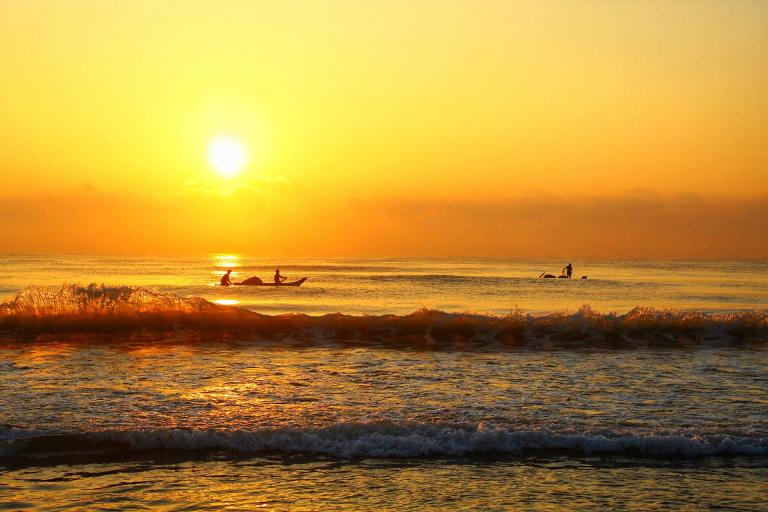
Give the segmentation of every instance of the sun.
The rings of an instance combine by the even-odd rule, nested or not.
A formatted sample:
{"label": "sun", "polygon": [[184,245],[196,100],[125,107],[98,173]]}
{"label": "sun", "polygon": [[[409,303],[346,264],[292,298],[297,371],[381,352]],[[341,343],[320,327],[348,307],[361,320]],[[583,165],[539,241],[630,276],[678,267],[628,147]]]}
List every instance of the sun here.
{"label": "sun", "polygon": [[206,153],[208,161],[214,170],[222,176],[226,178],[231,178],[237,175],[242,169],[247,162],[248,156],[244,146],[241,142],[234,138],[227,136],[217,136],[209,142]]}

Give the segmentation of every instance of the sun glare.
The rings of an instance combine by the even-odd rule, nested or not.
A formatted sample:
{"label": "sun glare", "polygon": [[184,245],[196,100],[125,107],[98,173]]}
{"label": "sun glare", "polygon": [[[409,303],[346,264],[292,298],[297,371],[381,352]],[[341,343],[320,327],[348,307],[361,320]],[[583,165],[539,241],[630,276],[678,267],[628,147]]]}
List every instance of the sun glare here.
{"label": "sun glare", "polygon": [[247,161],[247,154],[243,144],[237,140],[227,136],[218,136],[209,142],[207,149],[207,158],[209,163],[216,172],[222,176],[227,178],[231,178],[235,176],[240,172]]}

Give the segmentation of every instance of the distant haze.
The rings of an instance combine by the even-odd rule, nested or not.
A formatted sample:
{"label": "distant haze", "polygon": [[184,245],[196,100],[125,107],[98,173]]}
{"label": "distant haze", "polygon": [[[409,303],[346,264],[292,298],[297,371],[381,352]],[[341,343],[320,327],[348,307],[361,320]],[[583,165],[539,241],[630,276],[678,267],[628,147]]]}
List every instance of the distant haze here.
{"label": "distant haze", "polygon": [[133,254],[201,254],[223,250],[257,255],[362,256],[423,256],[580,257],[734,259],[762,259],[768,254],[768,197],[749,199],[730,199],[719,197],[679,196],[667,197],[645,193],[565,199],[547,196],[499,200],[453,200],[355,199],[333,200],[321,197],[302,205],[289,194],[264,196],[252,191],[241,191],[228,197],[191,194],[164,199],[109,195],[96,192],[59,196],[54,195],[0,200],[0,238],[4,252],[79,252]]}

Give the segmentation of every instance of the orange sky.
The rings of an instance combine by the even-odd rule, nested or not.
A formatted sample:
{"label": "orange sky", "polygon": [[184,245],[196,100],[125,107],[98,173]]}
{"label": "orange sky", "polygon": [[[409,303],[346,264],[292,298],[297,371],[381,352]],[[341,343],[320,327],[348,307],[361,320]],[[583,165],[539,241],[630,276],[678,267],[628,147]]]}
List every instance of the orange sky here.
{"label": "orange sky", "polygon": [[[497,1],[216,1],[32,1],[0,2],[0,251],[143,252],[247,252],[255,254],[392,255],[767,257],[768,113],[768,3],[760,1],[517,2]],[[233,179],[218,175],[205,158],[208,142],[224,133],[241,141],[250,159]]]}

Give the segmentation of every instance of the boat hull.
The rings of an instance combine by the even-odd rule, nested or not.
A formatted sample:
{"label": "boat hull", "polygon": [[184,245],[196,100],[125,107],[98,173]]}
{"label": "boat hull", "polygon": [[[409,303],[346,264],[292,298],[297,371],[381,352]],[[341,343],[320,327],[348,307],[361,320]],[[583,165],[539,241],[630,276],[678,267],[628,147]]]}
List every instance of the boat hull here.
{"label": "boat hull", "polygon": [[275,283],[266,283],[257,278],[253,278],[246,280],[242,282],[233,283],[233,285],[240,286],[257,286],[278,287],[282,287],[291,286],[296,287],[300,286],[305,282],[307,278],[305,277],[295,281],[291,282]]}

